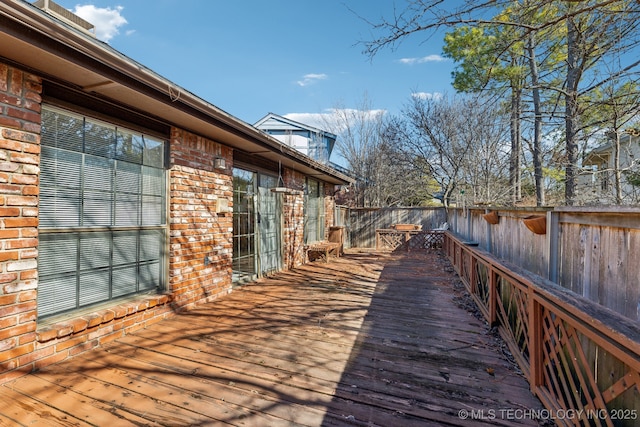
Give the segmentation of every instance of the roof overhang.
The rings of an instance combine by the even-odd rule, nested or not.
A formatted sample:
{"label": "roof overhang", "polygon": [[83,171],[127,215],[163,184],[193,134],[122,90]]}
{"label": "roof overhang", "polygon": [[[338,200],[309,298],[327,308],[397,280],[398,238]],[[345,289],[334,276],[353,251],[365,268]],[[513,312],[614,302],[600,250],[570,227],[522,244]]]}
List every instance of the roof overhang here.
{"label": "roof overhang", "polygon": [[584,159],[582,163],[583,166],[600,166],[608,163],[610,157],[609,153],[589,153]]}
{"label": "roof overhang", "polygon": [[612,153],[613,147],[612,143],[610,142],[598,147],[587,153],[582,162],[582,166],[600,166],[603,164],[607,164]]}
{"label": "roof overhang", "polygon": [[44,78],[105,99],[155,118],[166,123],[192,132],[239,150],[277,162],[281,165],[333,184],[344,184],[352,182],[351,178],[300,153],[261,131],[198,97],[117,51],[107,44],[89,36],[23,0],[0,1],[0,56],[5,60]]}

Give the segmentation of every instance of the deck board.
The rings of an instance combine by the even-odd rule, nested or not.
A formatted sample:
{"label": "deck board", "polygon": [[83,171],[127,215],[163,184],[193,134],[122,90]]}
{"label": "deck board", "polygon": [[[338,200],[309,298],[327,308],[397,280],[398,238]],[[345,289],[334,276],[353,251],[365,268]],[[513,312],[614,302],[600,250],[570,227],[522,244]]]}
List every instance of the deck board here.
{"label": "deck board", "polygon": [[158,323],[100,347],[1,386],[0,425],[146,425],[329,426],[352,425],[381,426],[415,426],[538,425],[533,419],[463,419],[458,416],[460,410],[541,409],[540,403],[531,394],[527,383],[501,351],[499,339],[489,332],[485,323],[464,309],[458,301],[465,297],[445,259],[438,253],[420,252],[393,254],[351,252],[328,263],[314,263],[237,288],[230,295]]}
{"label": "deck board", "polygon": [[23,394],[18,391],[9,389],[2,389],[0,404],[0,426],[21,425],[56,426],[87,426],[88,424],[67,413],[62,410],[50,406],[46,403]]}

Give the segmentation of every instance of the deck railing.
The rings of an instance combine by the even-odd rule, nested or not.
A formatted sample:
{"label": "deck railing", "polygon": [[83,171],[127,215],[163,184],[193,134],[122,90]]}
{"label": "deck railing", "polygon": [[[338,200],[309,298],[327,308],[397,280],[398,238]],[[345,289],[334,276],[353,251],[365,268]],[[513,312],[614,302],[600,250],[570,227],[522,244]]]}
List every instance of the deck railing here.
{"label": "deck railing", "polygon": [[490,324],[497,326],[521,369],[529,380],[532,392],[538,396],[558,425],[599,426],[640,426],[640,325],[618,314],[575,295],[560,287],[517,268],[500,262],[487,253],[460,240],[449,232],[444,237],[444,250],[463,282]]}

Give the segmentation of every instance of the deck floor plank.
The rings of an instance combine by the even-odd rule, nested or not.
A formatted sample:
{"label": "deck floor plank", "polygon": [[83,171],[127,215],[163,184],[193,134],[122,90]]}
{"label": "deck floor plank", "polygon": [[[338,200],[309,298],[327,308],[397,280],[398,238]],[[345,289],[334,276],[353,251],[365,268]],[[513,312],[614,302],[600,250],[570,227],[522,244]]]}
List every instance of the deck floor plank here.
{"label": "deck floor plank", "polygon": [[[323,419],[325,402],[319,402],[315,411],[309,400],[318,394],[304,394],[304,390],[284,384],[278,384],[278,378],[266,380],[236,372],[222,369],[204,363],[181,360],[177,363],[171,364],[171,360],[161,360],[151,352],[132,349],[126,352],[122,348],[97,361],[104,366],[117,366],[145,382],[156,384],[157,387],[176,388],[181,395],[186,393],[191,397],[198,396],[199,400],[220,406],[223,410],[218,414],[219,419],[228,418],[241,419],[251,413],[263,413],[267,415],[263,421],[265,425],[289,424],[292,419],[303,425],[314,425]],[[281,401],[287,401],[287,405],[281,405]],[[93,362],[93,359],[86,358],[88,362]],[[330,395],[324,399],[329,401]],[[184,402],[190,401],[188,396]]]}
{"label": "deck floor plank", "polygon": [[21,426],[50,426],[55,427],[62,426],[66,427],[75,426],[88,426],[91,425],[79,419],[74,415],[65,412],[46,403],[12,389],[4,389],[1,391],[0,408],[0,426],[20,425]]}
{"label": "deck floor plank", "polygon": [[[39,411],[49,411],[53,408],[70,415],[92,426],[111,425],[161,425],[149,417],[143,418],[113,402],[111,398],[111,389],[102,394],[102,398],[96,399],[85,392],[93,386],[91,385],[86,386],[86,381],[80,376],[69,377],[67,382],[73,382],[72,388],[61,383],[61,379],[54,373],[42,376],[36,373],[19,379],[12,385],[14,389],[34,400],[41,404]],[[23,416],[18,417],[22,423]]]}
{"label": "deck floor plank", "polygon": [[[231,403],[219,393],[219,388],[208,387],[206,383],[202,381],[200,376],[187,375],[155,369],[149,369],[130,359],[109,354],[97,361],[87,358],[82,359],[83,369],[65,367],[59,374],[76,380],[79,375],[84,375],[92,387],[87,393],[95,398],[101,398],[100,387],[112,388],[111,402],[133,410],[137,413],[145,410],[145,416],[151,417],[161,423],[167,423],[171,425],[205,425],[226,423],[230,420],[239,420],[254,418],[257,425],[286,425],[290,422],[274,416],[261,409],[269,405],[261,405],[259,392],[247,393],[244,400],[252,404],[239,405]],[[127,403],[128,399],[134,402]]]}
{"label": "deck floor plank", "polygon": [[460,410],[542,409],[541,403],[531,395],[527,382],[502,352],[503,347],[481,319],[463,308],[464,293],[441,254],[424,252],[384,254],[352,251],[328,263],[313,263],[248,284],[213,302],[185,312],[98,348],[3,385],[0,394],[7,397],[0,409],[0,425],[74,425],[269,426],[333,426],[352,425],[375,426],[506,426],[539,425],[534,419],[503,419],[499,416],[470,419],[459,418]]}

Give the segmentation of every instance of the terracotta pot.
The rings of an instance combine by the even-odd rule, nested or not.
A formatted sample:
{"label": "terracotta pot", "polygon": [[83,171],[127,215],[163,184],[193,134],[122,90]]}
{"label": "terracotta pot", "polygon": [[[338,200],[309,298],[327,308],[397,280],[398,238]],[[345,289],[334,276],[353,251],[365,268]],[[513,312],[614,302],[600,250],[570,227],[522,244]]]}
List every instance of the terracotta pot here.
{"label": "terracotta pot", "polygon": [[531,231],[536,234],[546,234],[546,216],[536,215],[526,217],[522,219],[526,227]]}
{"label": "terracotta pot", "polygon": [[488,213],[483,215],[484,218],[487,223],[492,224],[498,224],[499,220],[499,217],[497,211],[492,211]]}

